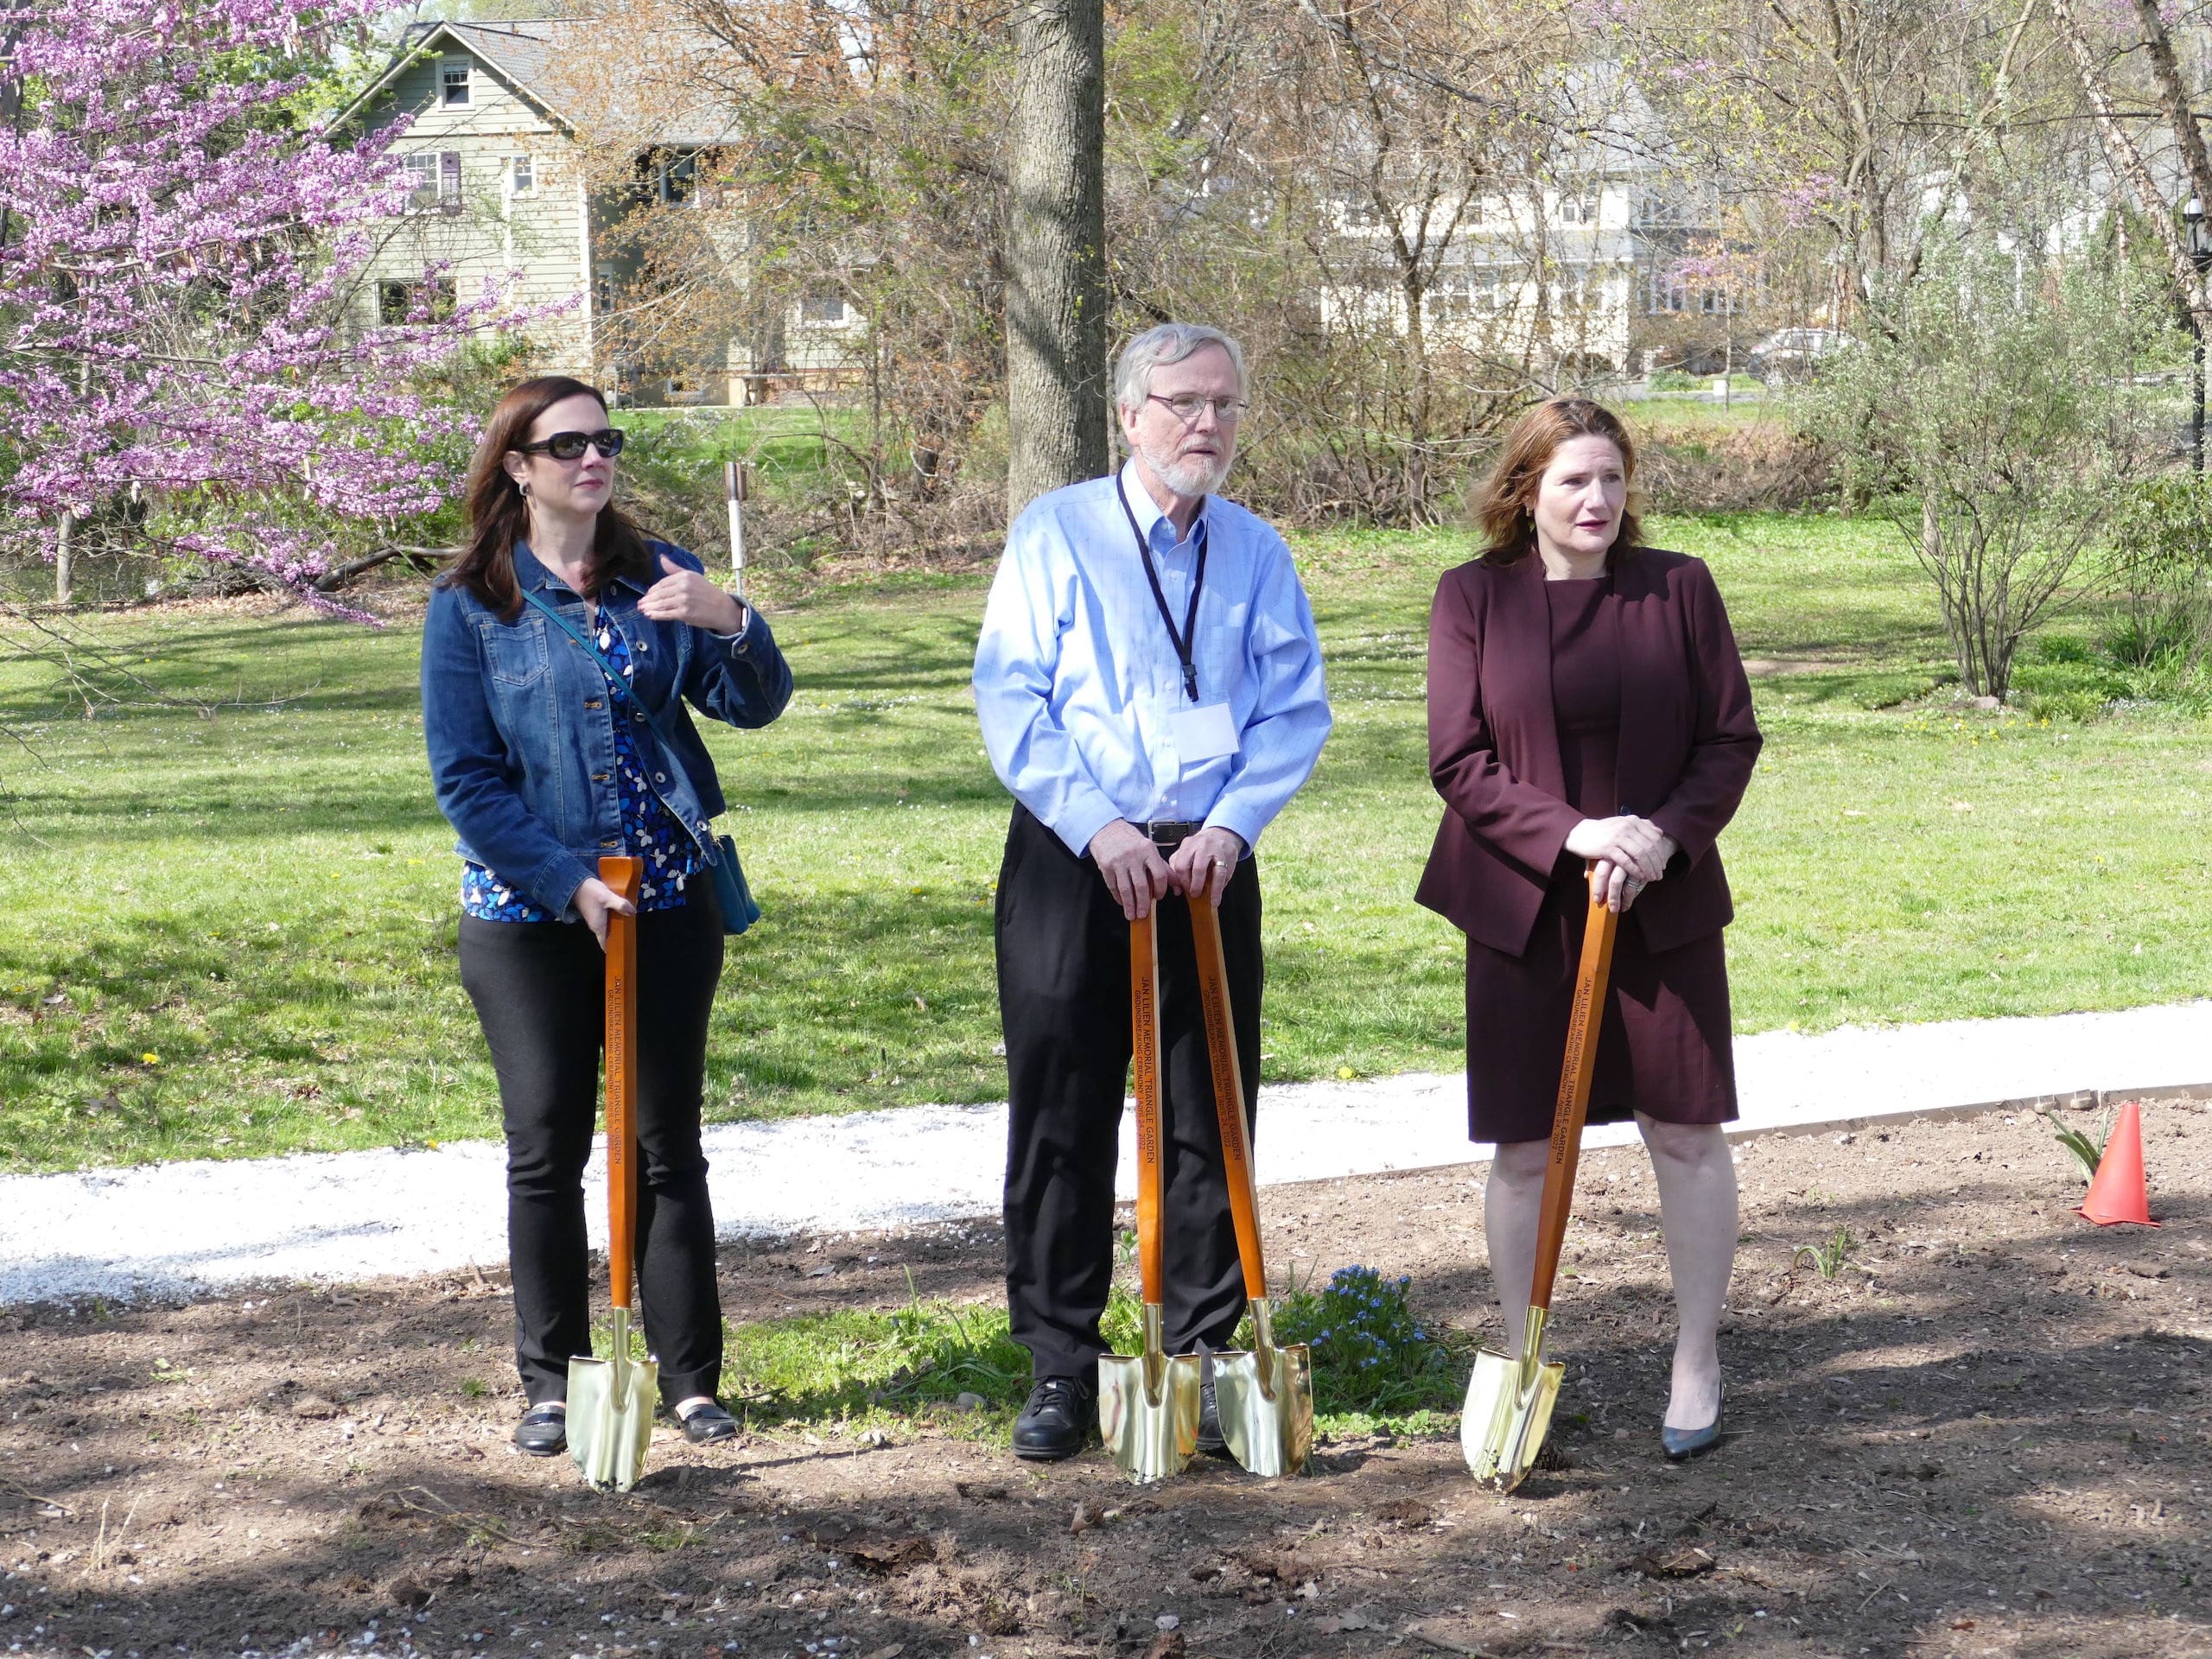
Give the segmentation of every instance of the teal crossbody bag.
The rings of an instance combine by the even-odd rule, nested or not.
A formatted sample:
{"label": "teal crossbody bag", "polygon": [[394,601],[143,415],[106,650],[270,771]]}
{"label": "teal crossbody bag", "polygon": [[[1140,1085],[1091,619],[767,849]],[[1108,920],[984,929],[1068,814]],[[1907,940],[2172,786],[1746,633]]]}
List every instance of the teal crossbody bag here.
{"label": "teal crossbody bag", "polygon": [[[727,934],[742,934],[763,914],[747,883],[732,837],[726,834],[713,836],[714,846],[709,851],[714,886]],[[592,657],[617,700],[629,702],[642,714],[672,757],[677,753],[671,734],[652,710],[639,699],[594,642],[536,594],[525,590],[522,597]]]}

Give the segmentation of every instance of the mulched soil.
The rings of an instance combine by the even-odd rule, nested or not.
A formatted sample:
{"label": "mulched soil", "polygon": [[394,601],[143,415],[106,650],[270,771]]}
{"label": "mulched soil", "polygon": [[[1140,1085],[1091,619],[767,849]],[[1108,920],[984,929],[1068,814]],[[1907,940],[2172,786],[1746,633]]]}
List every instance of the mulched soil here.
{"label": "mulched soil", "polygon": [[[1676,1468],[1657,1452],[1670,1315],[1649,1166],[1633,1149],[1590,1154],[1554,1332],[1568,1369],[1554,1439],[1568,1465],[1500,1498],[1472,1485],[1454,1440],[1325,1441],[1308,1478],[1261,1483],[1222,1463],[1148,1490],[1128,1485],[1101,1452],[1056,1467],[1023,1466],[955,1413],[890,1434],[785,1430],[702,1452],[662,1431],[647,1480],[623,1498],[582,1490],[569,1466],[513,1452],[505,1293],[484,1277],[298,1290],[170,1308],[10,1310],[0,1330],[0,1649],[31,1655],[330,1652],[863,1659],[1059,1656],[1649,1654],[1725,1649],[1798,1656],[2212,1656],[2206,1357],[2212,1354],[2212,1112],[2161,1103],[2146,1114],[2158,1230],[2091,1228],[2069,1212],[2080,1193],[2038,1118],[1993,1116],[1744,1143],[1745,1235],[1726,1337],[1729,1441],[1713,1457]],[[1265,1203],[1278,1267],[1323,1271],[1354,1261],[1412,1275],[1423,1314],[1494,1332],[1482,1258],[1478,1168],[1278,1188]],[[921,1294],[982,1300],[995,1294],[996,1236],[985,1225],[730,1249],[724,1296],[737,1319],[842,1304],[903,1305],[910,1268]],[[1834,1280],[1792,1255],[1847,1226],[1865,1243]]]}

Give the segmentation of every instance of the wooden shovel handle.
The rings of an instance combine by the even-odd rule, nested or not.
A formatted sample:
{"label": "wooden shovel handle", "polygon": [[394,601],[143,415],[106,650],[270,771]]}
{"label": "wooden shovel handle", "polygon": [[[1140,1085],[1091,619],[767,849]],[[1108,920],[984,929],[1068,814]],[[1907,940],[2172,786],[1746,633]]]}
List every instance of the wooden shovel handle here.
{"label": "wooden shovel handle", "polygon": [[1263,1300],[1267,1294],[1262,1250],[1256,1216],[1256,1190],[1238,1052],[1235,1040],[1218,915],[1209,898],[1200,893],[1189,905],[1225,1179],[1248,1300]]}
{"label": "wooden shovel handle", "polygon": [[1137,1236],[1141,1298],[1146,1305],[1161,1305],[1164,1287],[1164,1243],[1161,1229],[1164,1176],[1161,1137],[1156,912],[1130,924],[1130,974],[1137,1163]]}
{"label": "wooden shovel handle", "polygon": [[1590,900],[1558,1094],[1540,1216],[1537,1251],[1529,1301],[1531,1307],[1548,1309],[1570,1212],[1582,1133],[1589,1103],[1618,915],[1593,893]]}
{"label": "wooden shovel handle", "polygon": [[[613,1306],[631,1308],[635,1237],[636,1187],[635,1061],[637,932],[636,917],[609,911],[605,943],[605,1038],[609,1248]],[[643,863],[636,857],[612,856],[599,859],[599,879],[624,900],[636,904]]]}

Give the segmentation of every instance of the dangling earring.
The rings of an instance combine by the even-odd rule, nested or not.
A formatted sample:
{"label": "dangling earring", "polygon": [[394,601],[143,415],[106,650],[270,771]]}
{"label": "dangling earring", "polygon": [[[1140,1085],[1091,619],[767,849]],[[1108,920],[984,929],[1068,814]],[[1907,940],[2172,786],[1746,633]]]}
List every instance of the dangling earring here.
{"label": "dangling earring", "polygon": [[518,480],[518,489],[520,495],[526,502],[531,496],[531,487],[527,480]]}

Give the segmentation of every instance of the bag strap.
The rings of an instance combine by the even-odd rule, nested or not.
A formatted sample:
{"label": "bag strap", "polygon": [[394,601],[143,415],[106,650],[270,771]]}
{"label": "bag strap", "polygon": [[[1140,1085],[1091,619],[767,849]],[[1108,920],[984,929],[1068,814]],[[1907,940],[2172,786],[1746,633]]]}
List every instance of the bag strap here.
{"label": "bag strap", "polygon": [[587,652],[600,668],[612,691],[620,698],[629,702],[642,713],[664,746],[676,752],[671,731],[663,724],[653,710],[640,698],[593,640],[537,594],[525,591],[522,597]]}
{"label": "bag strap", "polygon": [[[680,754],[671,733],[651,708],[637,694],[594,643],[550,603],[533,592],[523,590],[522,597],[586,652],[599,666],[613,694],[639,709],[673,760]],[[705,851],[711,838],[694,837]],[[715,855],[708,850],[709,863],[715,861]]]}

